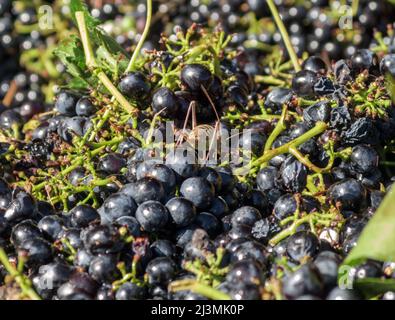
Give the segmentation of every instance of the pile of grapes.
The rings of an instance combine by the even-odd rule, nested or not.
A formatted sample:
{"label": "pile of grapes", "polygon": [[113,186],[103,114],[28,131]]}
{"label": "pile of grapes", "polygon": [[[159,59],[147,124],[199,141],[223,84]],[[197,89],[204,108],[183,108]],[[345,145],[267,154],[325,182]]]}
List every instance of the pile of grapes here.
{"label": "pile of grapes", "polygon": [[43,1],[20,1],[0,0],[0,285],[0,299],[99,300],[207,300],[324,300],[395,299],[395,191],[391,191],[395,175],[395,1],[199,0],[95,1],[67,0]]}

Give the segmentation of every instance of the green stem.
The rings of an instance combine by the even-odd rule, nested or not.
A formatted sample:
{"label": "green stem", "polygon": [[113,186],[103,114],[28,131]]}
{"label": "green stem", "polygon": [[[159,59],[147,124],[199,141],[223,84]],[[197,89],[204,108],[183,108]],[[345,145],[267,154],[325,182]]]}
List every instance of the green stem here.
{"label": "green stem", "polygon": [[287,153],[291,147],[297,147],[315,136],[325,131],[327,127],[327,124],[323,122],[317,122],[315,126],[310,130],[304,134],[289,142],[275,149],[266,152],[259,158],[253,162],[253,166],[259,165],[266,162],[270,161],[272,158],[277,156],[281,154]]}
{"label": "green stem", "polygon": [[234,121],[235,120],[239,120],[243,122],[246,121],[259,121],[266,120],[270,121],[274,119],[280,119],[281,116],[279,115],[266,114],[254,115],[251,116],[244,113],[241,113],[237,114],[227,114],[223,116],[223,119]]}
{"label": "green stem", "polygon": [[325,168],[321,168],[315,165],[306,157],[301,154],[296,148],[292,146],[292,147],[289,148],[289,153],[291,154],[310,170],[315,172],[316,173],[325,173],[329,172],[332,168],[334,161],[334,157],[331,153],[330,158],[328,164]]}
{"label": "green stem", "polygon": [[9,261],[7,256],[3,248],[0,247],[0,261],[3,265],[7,271],[14,279],[18,284],[22,291],[22,293],[29,297],[30,299],[35,300],[41,300],[40,296],[39,296],[29,284],[30,280],[23,274],[19,272],[13,267]]}
{"label": "green stem", "polygon": [[86,192],[90,191],[93,187],[94,186],[104,186],[110,183],[114,182],[114,177],[109,177],[111,178],[101,180],[93,181],[88,185],[84,186],[79,186],[74,188],[74,191],[75,193]]}
{"label": "green stem", "polygon": [[274,246],[291,235],[296,232],[297,227],[307,222],[311,219],[310,215],[308,215],[296,221],[290,226],[289,227],[284,229],[270,240],[269,243],[270,245]]}
{"label": "green stem", "polygon": [[285,124],[285,120],[287,113],[287,106],[284,106],[283,108],[281,117],[276,126],[268,138],[265,145],[264,151],[266,152],[270,150],[275,140],[286,128]]}
{"label": "green stem", "polygon": [[75,12],[75,16],[80,34],[86,60],[86,64],[89,69],[95,68],[96,66],[96,62],[94,56],[92,46],[89,37],[85,19],[85,13],[81,11]]}
{"label": "green stem", "polygon": [[112,287],[114,291],[118,290],[121,285],[127,282],[129,282],[133,279],[133,275],[130,273],[128,273],[122,277],[122,279],[117,280],[113,282]]}
{"label": "green stem", "polygon": [[267,0],[268,5],[275,21],[278,28],[280,32],[285,45],[292,62],[295,71],[297,72],[301,70],[301,66],[300,65],[296,54],[289,37],[288,33],[282,20],[279,14],[276,6],[273,1],[274,0]]}
{"label": "green stem", "polygon": [[354,18],[357,15],[359,6],[359,0],[353,0],[352,3],[352,11]]}
{"label": "green stem", "polygon": [[112,83],[105,73],[97,69],[96,61],[94,57],[92,46],[90,41],[88,31],[86,25],[85,16],[83,12],[79,11],[75,14],[84,52],[87,66],[94,74],[97,70],[97,76],[99,79],[107,89],[115,98],[118,102],[125,110],[127,112],[133,115],[137,113],[139,109],[133,108],[130,104],[125,98]]}
{"label": "green stem", "polygon": [[278,79],[272,76],[266,76],[259,75],[255,76],[255,82],[258,83],[262,83],[270,85],[283,86],[285,86],[285,81]]}
{"label": "green stem", "polygon": [[91,143],[90,145],[94,148],[99,148],[105,146],[109,146],[118,144],[124,140],[124,137],[116,137],[111,140],[95,143]]}
{"label": "green stem", "polygon": [[152,139],[155,127],[155,125],[161,112],[165,110],[163,109],[154,115],[154,116],[151,122],[147,137],[145,141],[145,142],[146,145],[150,145],[152,143]]}
{"label": "green stem", "polygon": [[[75,169],[83,164],[84,160],[82,156],[76,158],[70,166],[60,172],[60,175],[63,176],[67,175],[69,173]],[[39,191],[49,184],[50,183],[46,180],[42,182],[41,183],[34,186],[32,191],[35,192]]]}
{"label": "green stem", "polygon": [[20,130],[19,125],[15,124],[14,123],[11,127],[12,133],[13,138],[17,140],[20,140],[21,138]]}
{"label": "green stem", "polygon": [[188,280],[183,280],[172,282],[169,286],[169,290],[174,292],[179,291],[189,290],[193,292],[204,296],[210,299],[217,300],[231,300],[231,298],[226,294],[220,291],[206,285],[200,283],[195,280],[191,279],[186,279]]}
{"label": "green stem", "polygon": [[110,93],[111,93],[122,107],[130,114],[134,114],[138,113],[138,109],[134,108],[118,90],[112,83],[105,73],[101,71],[97,74],[97,76]]}
{"label": "green stem", "polygon": [[69,240],[67,238],[63,238],[59,241],[61,241],[61,243],[65,245],[68,250],[69,250],[71,255],[73,257],[73,261],[77,253],[75,249],[71,244]]}
{"label": "green stem", "polygon": [[277,115],[269,114],[263,114],[259,115],[255,115],[249,116],[249,118],[248,119],[252,121],[257,121],[268,120],[270,121],[276,119],[280,119],[281,116]]}
{"label": "green stem", "polygon": [[298,105],[302,107],[309,106],[313,105],[317,103],[317,101],[309,100],[301,98],[299,98],[298,101]]}
{"label": "green stem", "polygon": [[150,29],[152,14],[152,0],[148,0],[146,1],[147,5],[147,9],[146,22],[145,27],[133,54],[130,61],[128,66],[125,72],[127,73],[131,71],[135,70],[135,64],[138,56]]}
{"label": "green stem", "polygon": [[91,142],[92,141],[94,140],[97,134],[101,129],[109,118],[111,114],[110,111],[111,110],[110,108],[106,110],[100,118],[99,122],[92,132],[90,133],[89,138],[86,136],[83,138],[82,145],[85,144],[86,140],[86,139]]}
{"label": "green stem", "polygon": [[84,160],[83,157],[78,157],[80,158],[76,158],[72,165],[61,171],[61,175],[64,176],[66,175],[83,164]]}
{"label": "green stem", "polygon": [[382,161],[381,160],[380,165],[385,166],[395,167],[395,162],[389,161]]}

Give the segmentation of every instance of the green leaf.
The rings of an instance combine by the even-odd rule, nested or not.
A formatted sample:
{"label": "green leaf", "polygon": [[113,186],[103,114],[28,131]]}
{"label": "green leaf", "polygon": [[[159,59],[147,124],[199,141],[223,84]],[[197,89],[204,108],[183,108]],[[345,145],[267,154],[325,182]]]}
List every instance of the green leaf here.
{"label": "green leaf", "polygon": [[77,27],[77,22],[75,16],[76,12],[83,12],[84,14],[85,19],[86,27],[88,31],[90,39],[91,39],[92,43],[98,46],[101,42],[100,37],[100,33],[101,33],[98,28],[98,27],[101,23],[99,19],[94,18],[90,13],[86,4],[85,1],[79,0],[71,0],[70,5],[71,15],[74,23]]}
{"label": "green leaf", "polygon": [[68,88],[79,91],[83,90],[87,90],[89,87],[89,83],[83,79],[78,77],[74,77],[68,84]]}
{"label": "green leaf", "polygon": [[83,50],[78,38],[74,36],[72,36],[64,40],[60,43],[58,47],[54,52],[55,54],[61,61],[66,67],[67,72],[74,77],[84,77],[84,71],[86,68],[84,54]]}
{"label": "green leaf", "polygon": [[390,291],[395,291],[395,279],[388,279],[370,278],[366,278],[364,279],[360,279],[355,281],[354,285],[356,289],[364,294],[365,298],[372,298],[383,293]]}
{"label": "green leaf", "polygon": [[[83,12],[87,31],[96,59],[96,69],[104,72],[113,79],[117,79],[120,73],[124,70],[124,66],[128,60],[127,53],[114,39],[109,36],[99,27],[100,21],[91,16],[84,1],[78,0],[71,0],[70,7],[74,22],[77,24],[75,16],[77,12]],[[70,83],[68,83],[68,87],[75,89],[86,89],[89,87],[93,87],[107,94],[107,91],[100,85],[99,81],[94,72],[87,67],[85,53],[80,39],[76,36],[72,36],[61,43],[55,53],[66,67],[68,72],[73,76],[74,80]]]}
{"label": "green leaf", "polygon": [[103,52],[106,59],[101,60],[102,64],[97,67],[105,69],[117,77],[118,74],[119,66],[115,66],[116,63],[123,60],[130,60],[127,51],[120,46],[113,38],[108,35],[99,27],[100,21],[91,16],[84,1],[78,0],[71,0],[70,6],[74,22],[76,23],[75,16],[75,12],[84,12],[85,20],[90,39],[95,49],[97,48],[96,55],[102,54],[101,58],[103,58]]}
{"label": "green leaf", "polygon": [[389,192],[376,212],[362,232],[358,240],[357,244],[346,258],[343,265],[348,266],[352,266],[357,265],[369,259],[381,261],[395,261],[395,188],[392,188]]}
{"label": "green leaf", "polygon": [[394,77],[393,77],[388,73],[385,78],[386,82],[386,88],[391,98],[393,103],[395,104],[395,81]]}
{"label": "green leaf", "polygon": [[68,87],[74,89],[86,89],[89,85],[93,86],[97,84],[97,80],[88,72],[86,67],[84,53],[81,42],[76,36],[73,35],[68,38],[63,40],[58,46],[54,53],[61,61],[65,65],[67,72],[75,78],[69,83],[68,82]]}
{"label": "green leaf", "polygon": [[83,48],[79,38],[72,34],[70,37],[63,40],[54,51],[54,54],[67,66],[68,63],[71,62],[78,68],[82,70],[86,69],[85,58]]}
{"label": "green leaf", "polygon": [[87,25],[88,30],[93,30],[96,26],[100,25],[100,20],[99,20],[95,18],[89,13],[88,8],[85,2],[86,1],[78,0],[70,0],[70,5],[71,15],[74,22],[76,25],[75,13],[78,12],[84,12],[85,16],[85,20]]}
{"label": "green leaf", "polygon": [[96,28],[96,32],[98,32],[98,38],[100,39],[100,43],[101,45],[106,47],[106,48],[114,57],[118,55],[122,55],[128,60],[130,59],[128,52],[121,46],[111,37],[106,34],[101,30],[98,28]]}
{"label": "green leaf", "polygon": [[89,32],[92,40],[96,46],[105,46],[106,48],[111,54],[116,55],[121,53],[126,56],[128,56],[127,51],[120,46],[113,38],[109,36],[99,28],[100,23],[101,24],[100,20],[93,17],[89,12],[87,6],[84,1],[78,0],[71,0],[70,7],[75,24],[76,22],[75,17],[75,13],[79,11],[84,12],[86,25]]}

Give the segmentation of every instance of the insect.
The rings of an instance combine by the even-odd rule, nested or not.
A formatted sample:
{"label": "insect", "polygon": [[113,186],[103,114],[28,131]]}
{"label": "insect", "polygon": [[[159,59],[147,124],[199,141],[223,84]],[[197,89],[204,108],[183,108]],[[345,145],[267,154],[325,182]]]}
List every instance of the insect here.
{"label": "insect", "polygon": [[[204,124],[198,125],[196,118],[196,101],[191,101],[186,116],[183,127],[180,131],[176,133],[178,137],[176,144],[178,147],[181,143],[185,142],[197,151],[199,159],[207,161],[210,158],[216,155],[221,138],[221,133],[219,129],[220,119],[215,106],[212,100],[204,86],[201,86],[203,92],[206,96],[210,103],[210,105],[214,111],[217,119],[214,125]],[[192,130],[187,130],[187,125],[190,117],[192,121]]]}

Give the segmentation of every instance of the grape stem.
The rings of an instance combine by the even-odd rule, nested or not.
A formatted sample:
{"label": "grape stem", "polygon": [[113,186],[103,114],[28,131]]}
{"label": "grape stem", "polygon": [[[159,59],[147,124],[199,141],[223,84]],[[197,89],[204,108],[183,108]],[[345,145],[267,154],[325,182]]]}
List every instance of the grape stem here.
{"label": "grape stem", "polygon": [[290,40],[288,33],[282,20],[280,16],[276,6],[273,1],[274,0],[267,0],[268,5],[273,17],[280,32],[286,48],[290,57],[295,71],[297,72],[301,70],[301,66],[300,65],[295,51]]}
{"label": "grape stem", "polygon": [[263,83],[269,85],[281,86],[285,86],[286,82],[282,80],[278,79],[273,76],[268,76],[258,75],[256,76],[255,77],[255,82],[259,83]]}
{"label": "grape stem", "polygon": [[186,279],[188,280],[181,280],[173,282],[169,285],[169,290],[174,292],[179,291],[189,290],[193,292],[204,296],[210,299],[217,300],[231,300],[231,298],[226,294],[220,291],[191,279]]}
{"label": "grape stem", "polygon": [[[318,135],[326,130],[328,126],[325,122],[317,122],[313,128],[302,135],[291,141],[275,149],[265,151],[263,155],[255,160],[249,163],[247,167],[252,167],[252,168],[259,167],[264,164],[268,162],[273,158],[277,156],[285,153],[289,153],[291,150],[295,150],[296,148],[310,139]],[[246,167],[235,169],[235,174],[238,175],[243,174],[241,173],[246,171]]]}
{"label": "grape stem", "polygon": [[122,107],[129,113],[134,115],[138,113],[138,109],[134,108],[130,104],[125,98],[118,90],[113,84],[104,72],[100,71],[97,75],[97,76],[110,93],[111,93]]}
{"label": "grape stem", "polygon": [[83,11],[77,11],[75,15],[84,51],[86,62],[87,67],[96,74],[98,78],[106,88],[118,102],[127,113],[134,115],[138,114],[138,109],[134,108],[125,98],[118,90],[113,84],[106,74],[98,68],[93,52],[92,46],[89,38],[88,31],[86,26],[85,15]]}
{"label": "grape stem", "polygon": [[285,153],[289,152],[290,148],[294,147],[295,148],[317,135],[325,131],[327,127],[327,124],[323,122],[317,122],[317,124],[310,130],[304,134],[289,142],[275,149],[269,150],[262,156],[253,162],[253,166],[262,164],[268,161],[274,157],[279,155]]}
{"label": "grape stem", "polygon": [[86,25],[84,12],[80,11],[75,13],[75,15],[79,30],[82,44],[83,46],[85,56],[86,64],[89,69],[93,69],[97,67],[95,58],[94,57],[92,46],[89,37],[87,27]]}
{"label": "grape stem", "polygon": [[326,167],[322,168],[319,167],[315,165],[305,156],[298,150],[294,147],[290,147],[289,149],[289,153],[291,154],[310,170],[316,173],[329,173],[332,168],[335,158],[333,154],[330,154],[329,157],[328,165]]}
{"label": "grape stem", "polygon": [[354,18],[357,15],[359,7],[359,0],[353,0],[352,3],[352,11]]}
{"label": "grape stem", "polygon": [[132,56],[127,68],[124,73],[127,73],[135,70],[135,66],[137,58],[144,43],[149,31],[151,23],[152,13],[152,0],[148,0],[146,1],[147,5],[146,20],[145,26],[143,32],[135,49]]}
{"label": "grape stem", "polygon": [[[40,296],[37,294],[31,286],[30,281],[26,276],[19,271],[13,266],[11,264],[8,259],[7,255],[4,250],[4,249],[0,247],[0,261],[10,275],[17,283],[21,289],[23,294],[33,300],[41,300]],[[18,265],[18,269],[22,269],[22,265]],[[21,256],[20,259],[24,259]]]}
{"label": "grape stem", "polygon": [[273,143],[278,136],[286,129],[285,120],[287,113],[288,109],[287,106],[284,106],[282,112],[281,117],[278,122],[272,133],[271,133],[266,142],[264,149],[265,152],[269,151],[271,148]]}

